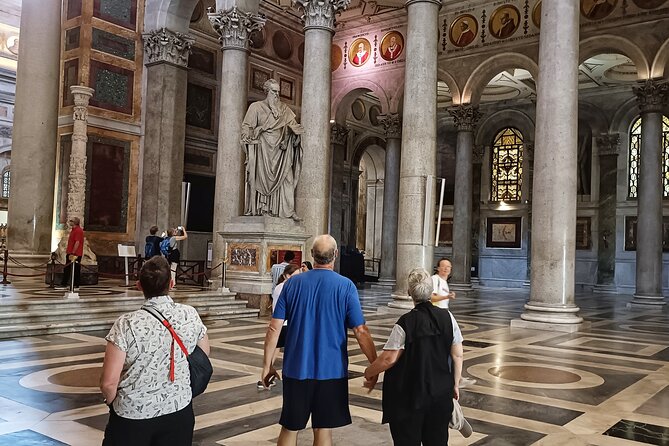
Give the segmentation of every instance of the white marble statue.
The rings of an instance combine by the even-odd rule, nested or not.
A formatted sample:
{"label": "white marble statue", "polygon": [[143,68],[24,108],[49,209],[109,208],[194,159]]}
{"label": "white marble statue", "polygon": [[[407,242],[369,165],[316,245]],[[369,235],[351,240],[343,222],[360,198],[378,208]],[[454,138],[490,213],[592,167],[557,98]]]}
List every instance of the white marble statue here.
{"label": "white marble statue", "polygon": [[268,97],[264,100],[255,102],[250,105],[243,122],[241,141],[246,157],[245,201],[244,215],[266,215],[284,218],[291,218],[296,221],[301,221],[295,211],[295,192],[302,166],[302,156],[301,135],[304,131],[303,127],[296,121],[294,112],[285,104],[280,101],[280,86],[276,80],[270,79],[262,86]]}

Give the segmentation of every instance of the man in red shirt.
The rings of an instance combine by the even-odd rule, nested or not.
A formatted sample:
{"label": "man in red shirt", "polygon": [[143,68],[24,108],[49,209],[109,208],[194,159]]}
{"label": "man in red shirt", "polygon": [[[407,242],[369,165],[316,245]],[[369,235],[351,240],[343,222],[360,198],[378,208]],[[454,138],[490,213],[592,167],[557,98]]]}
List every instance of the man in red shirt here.
{"label": "man in red shirt", "polygon": [[68,221],[68,225],[72,228],[68,240],[67,251],[67,265],[64,270],[62,285],[63,289],[68,288],[68,283],[72,276],[72,267],[74,264],[74,287],[75,291],[78,290],[80,283],[80,264],[83,254],[84,236],[84,232],[80,225],[80,219],[77,217],[71,217]]}

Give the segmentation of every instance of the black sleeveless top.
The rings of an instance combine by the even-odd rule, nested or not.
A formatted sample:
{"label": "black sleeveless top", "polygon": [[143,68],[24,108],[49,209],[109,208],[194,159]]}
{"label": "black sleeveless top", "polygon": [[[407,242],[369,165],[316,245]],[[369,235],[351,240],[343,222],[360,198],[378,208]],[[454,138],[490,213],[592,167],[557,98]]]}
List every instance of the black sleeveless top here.
{"label": "black sleeveless top", "polygon": [[433,306],[430,301],[420,304],[399,319],[397,324],[402,327],[406,334],[405,349],[396,364],[386,372],[383,384],[383,423],[399,421],[407,417],[414,411],[429,408],[435,401],[441,401],[445,398],[452,398],[454,385],[454,380],[449,360],[453,337],[453,327],[449,311]]}

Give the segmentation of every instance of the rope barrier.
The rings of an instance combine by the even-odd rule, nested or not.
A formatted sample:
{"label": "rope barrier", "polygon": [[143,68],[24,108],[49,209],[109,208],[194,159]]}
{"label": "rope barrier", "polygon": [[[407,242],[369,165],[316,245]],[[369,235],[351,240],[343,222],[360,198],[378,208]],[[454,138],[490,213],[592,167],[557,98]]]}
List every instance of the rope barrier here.
{"label": "rope barrier", "polygon": [[[69,261],[64,264],[57,259],[54,258],[46,263],[32,266],[26,265],[10,256],[8,250],[3,251],[3,279],[0,284],[11,284],[6,278],[11,276],[16,277],[39,277],[48,274],[48,265],[51,264],[52,268],[51,275],[55,274],[55,269],[56,265],[60,265],[66,268],[77,261]],[[186,280],[193,280],[201,276],[207,276],[225,264],[222,262],[212,268],[206,268],[201,272],[188,273],[182,272],[176,277]],[[90,272],[95,273],[101,278],[122,279],[126,277],[126,274],[105,273],[90,267],[90,266],[79,263],[81,268]],[[36,274],[25,274],[9,273],[7,270],[9,261],[20,267],[41,272]],[[137,257],[140,264],[144,259]],[[130,275],[137,276],[134,272]]]}

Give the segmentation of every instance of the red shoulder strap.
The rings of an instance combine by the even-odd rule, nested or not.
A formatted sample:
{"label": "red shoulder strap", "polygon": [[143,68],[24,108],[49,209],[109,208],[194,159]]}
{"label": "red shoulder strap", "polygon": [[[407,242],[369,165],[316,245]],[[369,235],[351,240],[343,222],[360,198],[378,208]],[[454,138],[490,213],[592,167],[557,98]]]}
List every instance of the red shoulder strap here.
{"label": "red shoulder strap", "polygon": [[174,374],[174,342],[176,341],[182,351],[187,358],[189,355],[187,349],[178,335],[168,320],[157,309],[153,308],[142,307],[142,309],[146,311],[160,321],[162,325],[166,327],[170,333],[173,339],[171,344],[170,361],[170,381],[174,382],[175,379]]}

